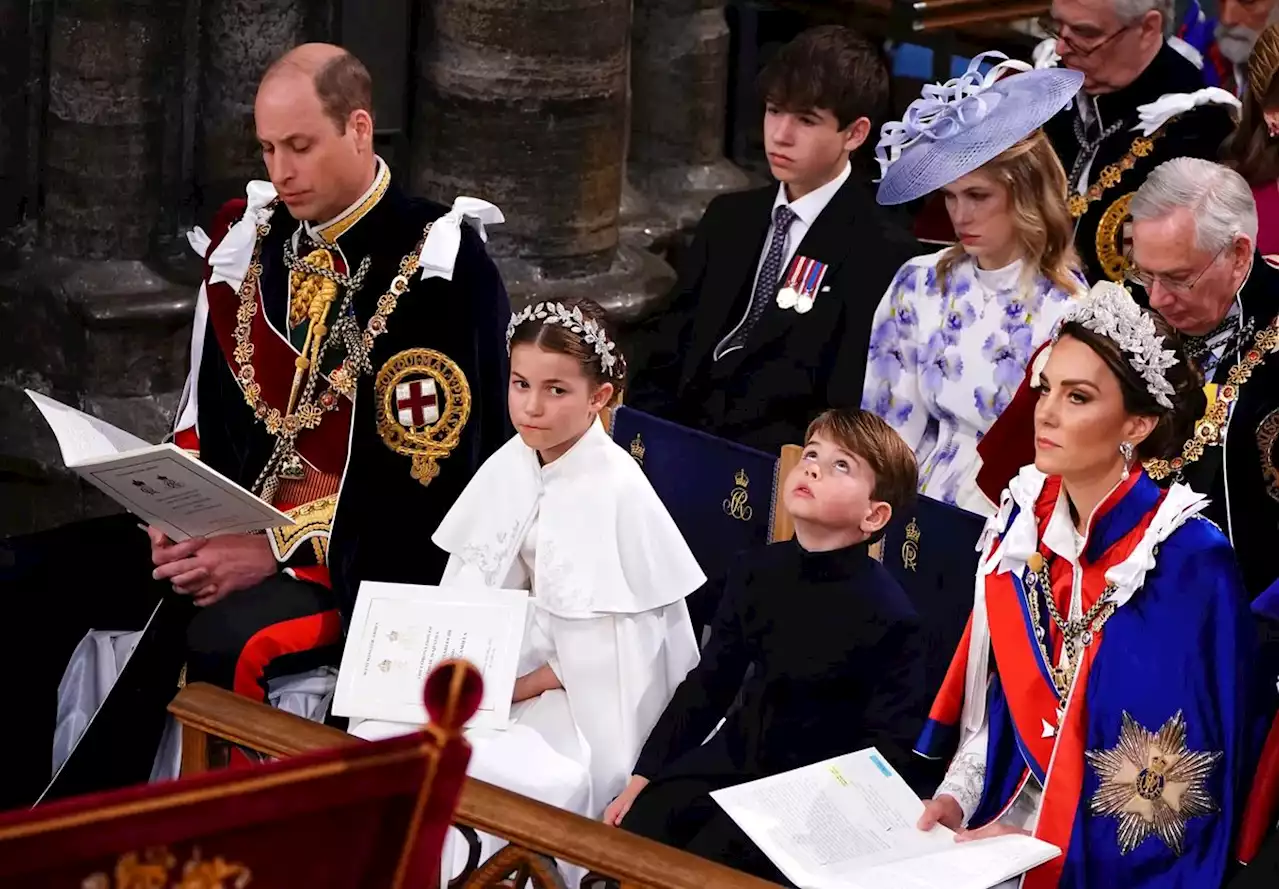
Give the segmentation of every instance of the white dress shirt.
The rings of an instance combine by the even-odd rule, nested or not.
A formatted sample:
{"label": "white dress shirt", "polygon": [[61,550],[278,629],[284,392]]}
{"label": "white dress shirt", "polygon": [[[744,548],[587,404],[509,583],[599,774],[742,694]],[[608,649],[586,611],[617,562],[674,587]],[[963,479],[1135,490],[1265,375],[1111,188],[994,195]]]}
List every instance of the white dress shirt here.
{"label": "white dress shirt", "polygon": [[774,233],[773,219],[779,206],[788,206],[795,215],[788,232],[784,246],[782,268],[785,276],[798,248],[808,231],[851,174],[851,164],[846,162],[844,170],[833,180],[794,201],[788,201],[785,184],[779,183],[777,194],[770,215],[771,222],[762,246],[755,273],[752,279],[753,294],[755,284],[768,252]]}

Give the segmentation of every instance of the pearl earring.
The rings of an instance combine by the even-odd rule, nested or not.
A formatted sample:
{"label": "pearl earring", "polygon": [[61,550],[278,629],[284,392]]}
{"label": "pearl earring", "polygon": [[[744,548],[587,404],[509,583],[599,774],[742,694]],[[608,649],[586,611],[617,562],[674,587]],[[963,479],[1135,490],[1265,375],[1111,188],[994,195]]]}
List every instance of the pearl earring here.
{"label": "pearl earring", "polygon": [[1130,475],[1130,465],[1133,461],[1134,457],[1134,448],[1133,444],[1127,441],[1120,442],[1119,448],[1123,461],[1121,480],[1124,481],[1128,479]]}

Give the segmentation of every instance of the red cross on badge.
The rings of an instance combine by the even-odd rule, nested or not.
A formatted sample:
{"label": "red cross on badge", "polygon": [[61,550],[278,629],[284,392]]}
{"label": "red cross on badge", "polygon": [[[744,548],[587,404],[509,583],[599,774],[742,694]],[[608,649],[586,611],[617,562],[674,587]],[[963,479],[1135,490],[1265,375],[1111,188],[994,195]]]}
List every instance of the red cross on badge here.
{"label": "red cross on badge", "polygon": [[436,384],[433,379],[426,378],[398,384],[395,389],[397,414],[399,422],[406,427],[420,427],[435,424],[439,418]]}

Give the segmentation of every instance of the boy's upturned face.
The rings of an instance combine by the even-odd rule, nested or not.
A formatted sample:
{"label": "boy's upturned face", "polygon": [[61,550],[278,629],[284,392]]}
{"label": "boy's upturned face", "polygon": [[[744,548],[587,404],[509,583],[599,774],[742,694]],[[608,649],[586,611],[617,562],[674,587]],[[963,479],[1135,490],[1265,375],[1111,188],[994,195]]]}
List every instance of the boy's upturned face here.
{"label": "boy's upturned face", "polygon": [[772,176],[788,186],[792,200],[832,180],[842,172],[849,153],[861,145],[869,130],[869,121],[861,117],[842,130],[833,112],[824,110],[789,111],[774,103],[767,103],[764,118],[764,141]]}
{"label": "boy's upturned face", "polygon": [[806,443],[801,460],[790,472],[785,482],[783,495],[785,507],[795,520],[809,523],[833,530],[843,528],[858,529],[863,537],[870,536],[888,521],[889,505],[874,499],[875,475],[864,459],[847,451],[818,432]]}

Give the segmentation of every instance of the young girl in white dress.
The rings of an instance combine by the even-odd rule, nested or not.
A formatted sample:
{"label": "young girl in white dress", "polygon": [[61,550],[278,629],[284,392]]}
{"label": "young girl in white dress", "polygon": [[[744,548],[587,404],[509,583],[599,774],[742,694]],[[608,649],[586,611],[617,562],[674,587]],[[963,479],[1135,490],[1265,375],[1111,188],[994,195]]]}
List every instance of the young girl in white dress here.
{"label": "young girl in white dress", "polygon": [[936,253],[911,259],[902,267],[881,300],[872,325],[862,407],[883,417],[911,446],[919,464],[919,493],[984,515],[996,511],[977,486],[978,441],[1012,399],[1034,350],[1048,339],[1073,298],[1086,290],[1075,256],[1065,172],[1039,127],[1077,91],[1080,74],[1062,69],[1027,72],[1025,63],[1004,60],[985,76],[977,72],[988,53],[975,59],[966,74],[942,86],[926,85],[923,97],[912,104],[902,121],[885,125],[877,152],[884,172],[877,197],[881,204],[898,204],[941,190],[959,243]]}
{"label": "young girl in white dress", "polygon": [[[605,431],[598,415],[615,400],[625,380],[626,364],[606,326],[603,310],[589,299],[535,304],[513,316],[508,330],[511,358],[509,411],[518,433],[483,465],[431,538],[451,555],[440,584],[530,590],[531,600],[509,725],[505,731],[473,730],[467,734],[473,746],[469,775],[595,819],[624,786],[646,737],[683,678],[698,661],[698,649],[684,598],[704,583],[704,574],[638,465]],[[482,861],[501,841],[482,836]],[[352,730],[363,736],[387,733],[365,723]],[[465,858],[465,850],[456,847],[451,854],[455,869]]]}

